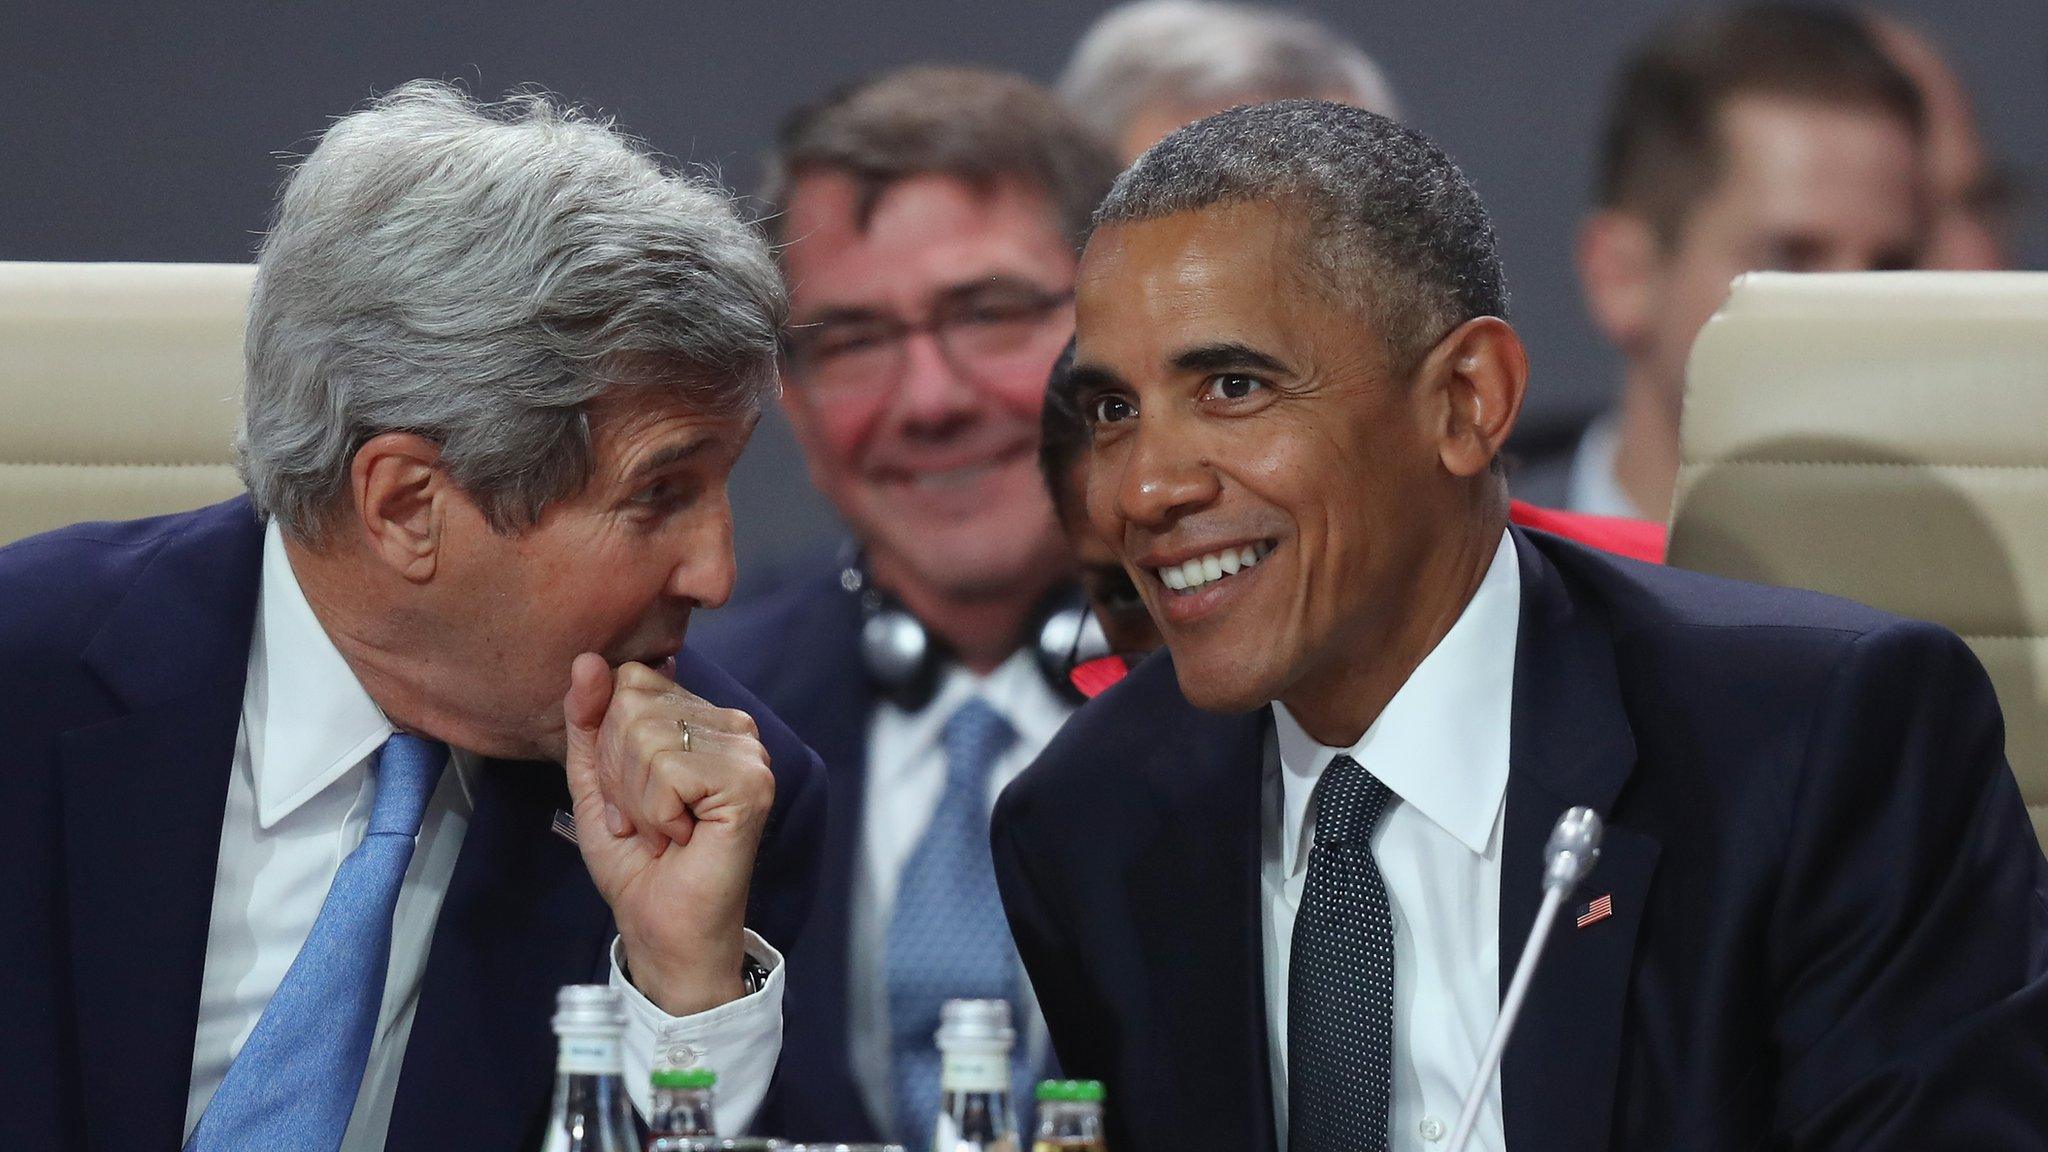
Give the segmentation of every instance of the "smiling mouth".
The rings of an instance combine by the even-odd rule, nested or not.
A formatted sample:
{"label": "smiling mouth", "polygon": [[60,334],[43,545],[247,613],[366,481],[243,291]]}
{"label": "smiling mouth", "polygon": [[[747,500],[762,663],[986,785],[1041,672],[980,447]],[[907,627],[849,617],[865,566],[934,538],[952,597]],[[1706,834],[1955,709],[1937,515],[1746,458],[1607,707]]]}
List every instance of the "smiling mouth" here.
{"label": "smiling mouth", "polygon": [[1173,593],[1183,595],[1191,594],[1255,566],[1275,549],[1276,541],[1264,540],[1250,544],[1211,552],[1177,564],[1154,569],[1154,575]]}

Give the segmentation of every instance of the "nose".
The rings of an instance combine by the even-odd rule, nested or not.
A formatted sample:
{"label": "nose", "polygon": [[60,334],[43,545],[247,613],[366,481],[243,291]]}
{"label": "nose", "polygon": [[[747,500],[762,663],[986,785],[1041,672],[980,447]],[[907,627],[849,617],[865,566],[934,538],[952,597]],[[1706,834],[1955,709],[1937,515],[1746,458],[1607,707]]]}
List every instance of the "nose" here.
{"label": "nose", "polygon": [[1116,483],[1115,498],[1118,511],[1129,524],[1151,531],[1165,531],[1184,515],[1209,505],[1220,494],[1220,481],[1214,470],[1203,460],[1196,445],[1167,422],[1148,424],[1142,419]]}
{"label": "nose", "polygon": [[906,424],[920,430],[945,429],[970,417],[976,409],[979,393],[954,365],[930,332],[916,332],[905,338],[903,372],[896,396],[896,410]]}
{"label": "nose", "polygon": [[737,581],[736,557],[733,545],[731,510],[727,494],[722,487],[715,497],[718,505],[701,531],[686,533],[680,544],[665,591],[670,597],[688,601],[699,607],[716,609],[730,600]]}

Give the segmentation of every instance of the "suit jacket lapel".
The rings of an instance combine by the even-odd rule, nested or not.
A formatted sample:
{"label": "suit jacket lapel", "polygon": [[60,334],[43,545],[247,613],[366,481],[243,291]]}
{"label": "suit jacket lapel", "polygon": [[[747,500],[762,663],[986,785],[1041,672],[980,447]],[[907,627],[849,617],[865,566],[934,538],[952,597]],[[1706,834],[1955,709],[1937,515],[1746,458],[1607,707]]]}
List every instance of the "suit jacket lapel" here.
{"label": "suit jacket lapel", "polygon": [[[1604,622],[1574,600],[1561,575],[1524,533],[1515,532],[1522,584],[1501,885],[1500,980],[1505,991],[1541,902],[1542,850],[1557,817],[1568,807],[1584,804],[1608,816],[1635,765],[1635,743],[1622,703],[1611,636]],[[1605,1148],[1610,1140],[1622,1025],[1636,936],[1659,852],[1655,839],[1608,823],[1598,865],[1565,908],[1534,980],[1501,1072],[1505,1130],[1510,1143],[1580,1149]],[[1611,897],[1612,914],[1579,929],[1575,912],[1603,894]]]}
{"label": "suit jacket lapel", "polygon": [[393,1152],[454,1148],[510,1148],[532,1143],[550,1100],[554,1065],[552,1034],[539,1023],[552,1017],[557,988],[565,984],[605,982],[609,969],[604,950],[613,935],[610,911],[592,883],[577,848],[549,831],[553,812],[569,804],[560,766],[541,763],[488,762],[476,774],[474,811],[437,924],[392,1113],[388,1146]]}
{"label": "suit jacket lapel", "polygon": [[1139,772],[1155,797],[1149,826],[1132,830],[1136,851],[1128,885],[1129,913],[1144,961],[1149,1019],[1140,1018],[1153,1066],[1174,1071],[1168,1098],[1188,1128],[1178,1138],[1189,1147],[1272,1148],[1274,1127],[1267,1046],[1260,860],[1267,713],[1221,716],[1196,711],[1176,696],[1179,707],[1160,709],[1174,736],[1160,744]]}
{"label": "suit jacket lapel", "polygon": [[73,999],[90,1148],[173,1147],[181,1145],[225,799],[235,750],[260,576],[262,529],[244,500],[199,512],[168,535],[82,656],[122,709],[110,720],[61,736],[65,868]]}

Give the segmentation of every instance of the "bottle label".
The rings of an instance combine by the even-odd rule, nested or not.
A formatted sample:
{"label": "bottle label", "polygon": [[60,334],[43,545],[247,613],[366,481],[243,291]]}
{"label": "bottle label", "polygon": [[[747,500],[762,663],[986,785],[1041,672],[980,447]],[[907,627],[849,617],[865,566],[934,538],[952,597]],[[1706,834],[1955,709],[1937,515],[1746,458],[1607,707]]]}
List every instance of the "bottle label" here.
{"label": "bottle label", "polygon": [[941,1091],[954,1092],[1008,1092],[1010,1088],[1010,1061],[1006,1054],[946,1052],[942,1056]]}
{"label": "bottle label", "polygon": [[560,1040],[558,1067],[559,1073],[577,1075],[623,1075],[622,1041],[615,1037],[563,1036]]}

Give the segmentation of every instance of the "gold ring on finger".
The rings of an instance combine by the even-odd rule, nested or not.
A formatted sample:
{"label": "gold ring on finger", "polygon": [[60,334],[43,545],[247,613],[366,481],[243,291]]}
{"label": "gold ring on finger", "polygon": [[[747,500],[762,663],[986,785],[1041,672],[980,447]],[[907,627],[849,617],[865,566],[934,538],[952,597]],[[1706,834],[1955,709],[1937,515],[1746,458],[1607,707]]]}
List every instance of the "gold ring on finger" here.
{"label": "gold ring on finger", "polygon": [[684,719],[678,719],[675,721],[681,736],[681,750],[685,753],[689,753],[692,749],[692,729],[690,723]]}

